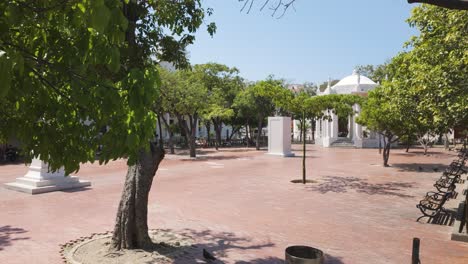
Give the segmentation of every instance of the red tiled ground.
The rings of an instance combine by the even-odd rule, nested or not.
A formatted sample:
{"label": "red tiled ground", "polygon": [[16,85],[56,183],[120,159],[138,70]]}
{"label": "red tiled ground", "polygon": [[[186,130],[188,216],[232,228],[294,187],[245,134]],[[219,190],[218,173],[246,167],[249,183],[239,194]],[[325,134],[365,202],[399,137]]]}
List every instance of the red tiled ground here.
{"label": "red tiled ground", "polygon": [[[381,168],[381,158],[375,149],[324,149],[310,145],[307,160],[308,177],[319,181],[312,185],[291,184],[290,180],[299,178],[301,171],[301,158],[283,158],[268,156],[261,152],[229,149],[216,153],[212,151],[199,160],[185,160],[177,156],[168,157],[162,163],[151,193],[149,209],[149,224],[151,228],[162,228],[189,234],[198,242],[198,250],[174,263],[195,263],[201,259],[201,248],[207,248],[226,263],[280,263],[284,256],[284,248],[293,244],[305,244],[320,248],[328,254],[327,263],[410,263],[412,237],[421,237],[421,263],[468,263],[468,243],[450,241],[451,227],[419,223],[414,220],[421,214],[415,206],[426,192],[433,189],[432,184],[440,175],[431,169],[448,165],[454,154],[436,150],[426,157],[416,150],[408,154],[396,149],[390,157],[391,168]],[[120,160],[102,166],[86,164],[77,175],[92,182],[92,188],[86,190],[50,193],[33,196],[0,188],[0,263],[60,263],[59,244],[96,232],[111,230],[125,175],[125,162]],[[0,184],[11,181],[16,177],[24,175],[27,169],[24,165],[0,165]],[[297,145],[296,154],[300,155]]]}

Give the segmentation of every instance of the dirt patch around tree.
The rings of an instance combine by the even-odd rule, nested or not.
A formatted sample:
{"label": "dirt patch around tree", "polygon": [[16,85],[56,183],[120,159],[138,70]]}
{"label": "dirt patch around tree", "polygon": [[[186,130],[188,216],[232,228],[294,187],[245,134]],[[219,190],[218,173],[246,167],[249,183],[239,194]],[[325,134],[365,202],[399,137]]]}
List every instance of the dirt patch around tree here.
{"label": "dirt patch around tree", "polygon": [[112,233],[110,232],[93,235],[89,237],[85,237],[71,241],[62,246],[61,252],[65,263],[76,264],[126,264],[130,263],[134,264],[167,263],[173,263],[174,259],[184,255],[189,254],[189,250],[194,248],[193,244],[194,240],[192,238],[164,230],[151,230],[149,234],[154,244],[152,248],[144,250],[140,249],[115,251],[110,251],[109,249]]}

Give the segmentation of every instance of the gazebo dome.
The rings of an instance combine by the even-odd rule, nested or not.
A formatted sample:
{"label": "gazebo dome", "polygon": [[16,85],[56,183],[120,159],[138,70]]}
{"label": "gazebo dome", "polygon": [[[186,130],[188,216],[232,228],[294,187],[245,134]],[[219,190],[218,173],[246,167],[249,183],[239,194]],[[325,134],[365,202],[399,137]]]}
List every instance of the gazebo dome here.
{"label": "gazebo dome", "polygon": [[342,79],[332,87],[328,87],[322,94],[347,94],[367,92],[375,88],[375,87],[379,85],[367,77],[360,74],[353,70],[353,74],[346,77]]}

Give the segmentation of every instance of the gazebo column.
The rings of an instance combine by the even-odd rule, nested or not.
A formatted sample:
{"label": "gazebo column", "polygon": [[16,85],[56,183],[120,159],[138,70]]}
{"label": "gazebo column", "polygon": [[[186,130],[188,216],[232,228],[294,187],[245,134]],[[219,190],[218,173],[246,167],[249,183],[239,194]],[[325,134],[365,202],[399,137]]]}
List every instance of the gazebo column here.
{"label": "gazebo column", "polygon": [[323,147],[328,147],[330,146],[331,128],[331,122],[328,120],[321,120],[322,126],[322,143]]}
{"label": "gazebo column", "polygon": [[338,136],[338,119],[339,119],[337,115],[335,114],[333,114],[332,120],[331,125],[332,123],[331,138],[337,138]]}
{"label": "gazebo column", "polygon": [[363,146],[362,131],[362,127],[361,125],[356,123],[355,121],[360,112],[360,106],[356,104],[353,107],[353,108],[356,113],[352,118],[353,118],[353,132],[354,130],[353,137],[354,145],[359,148],[362,148]]}
{"label": "gazebo column", "polygon": [[315,120],[315,125],[316,123],[315,128],[315,138],[319,138],[321,137],[320,132],[320,125],[319,121],[320,122],[319,120]]}
{"label": "gazebo column", "polygon": [[354,115],[349,115],[348,118],[348,133],[347,138],[352,139],[354,139]]}
{"label": "gazebo column", "polygon": [[38,158],[34,158],[31,163],[28,171],[25,176],[17,178],[15,182],[5,184],[5,188],[31,194],[36,194],[61,190],[68,189],[86,187],[92,184],[88,181],[84,181],[75,176],[65,176],[64,168],[61,168],[57,171],[53,172],[49,171],[49,167],[47,163]]}

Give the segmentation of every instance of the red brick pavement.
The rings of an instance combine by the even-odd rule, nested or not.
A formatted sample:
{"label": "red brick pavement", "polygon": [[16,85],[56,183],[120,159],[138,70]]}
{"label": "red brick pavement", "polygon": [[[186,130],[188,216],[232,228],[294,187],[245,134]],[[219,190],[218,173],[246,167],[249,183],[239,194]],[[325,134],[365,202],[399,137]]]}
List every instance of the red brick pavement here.
{"label": "red brick pavement", "polygon": [[[198,247],[174,263],[201,263],[201,249],[206,248],[226,263],[280,263],[284,256],[284,247],[295,244],[304,244],[317,247],[328,253],[327,263],[410,263],[412,237],[421,237],[421,263],[468,263],[468,243],[450,241],[451,227],[414,222],[420,214],[415,206],[426,192],[433,189],[432,184],[440,174],[431,169],[448,165],[454,154],[436,150],[426,157],[417,149],[407,154],[400,150],[394,150],[390,158],[391,168],[380,167],[381,158],[375,149],[325,149],[310,145],[307,160],[308,177],[319,182],[311,185],[293,184],[288,181],[301,177],[301,157],[283,158],[264,155],[263,151],[246,151],[242,149],[226,149],[219,152],[209,151],[196,161],[169,155],[162,163],[151,193],[149,209],[149,224],[151,228],[162,228],[193,236]],[[49,193],[33,196],[0,188],[0,264],[25,263],[60,263],[59,244],[96,232],[111,230],[126,170],[125,161],[119,159],[104,166],[85,164],[77,175],[92,182],[92,187],[85,190]],[[0,165],[0,184],[13,181],[15,177],[24,175],[27,169],[24,165]],[[301,156],[297,146],[296,154]]]}

